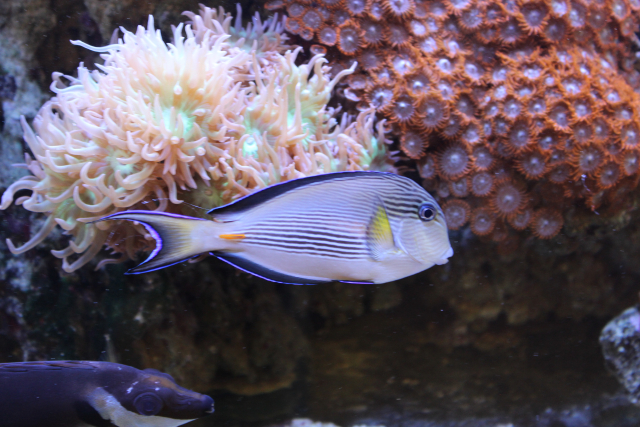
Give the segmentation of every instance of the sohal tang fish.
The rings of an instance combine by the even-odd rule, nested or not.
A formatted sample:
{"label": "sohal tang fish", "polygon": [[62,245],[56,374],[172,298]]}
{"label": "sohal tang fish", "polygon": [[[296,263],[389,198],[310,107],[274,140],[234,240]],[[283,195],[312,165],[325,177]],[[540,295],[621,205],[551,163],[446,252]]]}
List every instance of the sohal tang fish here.
{"label": "sohal tang fish", "polygon": [[411,180],[394,174],[378,172],[341,172],[303,178],[268,187],[225,206],[210,210],[211,220],[147,211],[126,211],[108,216],[102,219],[138,221],[143,224],[157,241],[156,247],[147,260],[127,273],[144,273],[168,266],[207,252],[245,271],[272,281],[296,284],[314,284],[336,281],[374,283],[384,283],[412,275],[436,264],[444,264],[453,253],[443,212],[434,199],[420,186]]}
{"label": "sohal tang fish", "polygon": [[0,364],[0,426],[7,427],[175,427],[214,412],[213,401],[210,397],[183,388],[177,385],[171,376],[155,370],[140,370],[124,365],[106,362],[74,361],[50,361],[46,362],[25,362]]}

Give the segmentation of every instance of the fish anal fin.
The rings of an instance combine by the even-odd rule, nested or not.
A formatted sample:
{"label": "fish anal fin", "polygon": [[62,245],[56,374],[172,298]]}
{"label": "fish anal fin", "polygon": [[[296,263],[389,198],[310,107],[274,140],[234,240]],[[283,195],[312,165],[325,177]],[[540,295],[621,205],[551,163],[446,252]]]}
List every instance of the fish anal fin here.
{"label": "fish anal fin", "polygon": [[210,253],[225,262],[239,269],[251,274],[269,281],[288,284],[301,285],[311,285],[329,283],[332,281],[328,280],[309,279],[290,275],[272,270],[245,258],[239,254],[235,253],[221,252],[212,252]]}
{"label": "fish anal fin", "polygon": [[387,255],[391,253],[395,253],[397,250],[390,221],[383,203],[380,200],[368,224],[366,234],[366,240],[370,255],[374,260],[379,261],[383,259]]}

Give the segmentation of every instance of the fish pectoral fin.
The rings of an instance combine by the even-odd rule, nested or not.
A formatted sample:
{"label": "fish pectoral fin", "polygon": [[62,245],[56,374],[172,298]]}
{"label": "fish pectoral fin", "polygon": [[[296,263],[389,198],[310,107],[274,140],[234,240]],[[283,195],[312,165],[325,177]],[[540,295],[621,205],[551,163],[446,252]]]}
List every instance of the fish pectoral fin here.
{"label": "fish pectoral fin", "polygon": [[332,280],[321,280],[304,278],[287,274],[283,272],[276,271],[250,260],[237,253],[221,252],[211,252],[211,255],[213,255],[225,262],[239,269],[251,274],[269,281],[288,284],[301,285],[313,285],[317,284],[330,283]]}
{"label": "fish pectoral fin", "polygon": [[398,238],[398,247],[401,252],[415,261],[424,264],[424,261],[415,256],[416,253],[420,253],[420,248],[418,243],[416,240],[416,235],[415,230],[411,230],[410,224],[405,221],[401,221],[397,234]]}
{"label": "fish pectoral fin", "polygon": [[366,240],[370,255],[374,260],[379,261],[391,254],[396,253],[398,249],[395,244],[392,228],[385,208],[381,200],[376,208],[374,214],[370,220],[366,232]]}

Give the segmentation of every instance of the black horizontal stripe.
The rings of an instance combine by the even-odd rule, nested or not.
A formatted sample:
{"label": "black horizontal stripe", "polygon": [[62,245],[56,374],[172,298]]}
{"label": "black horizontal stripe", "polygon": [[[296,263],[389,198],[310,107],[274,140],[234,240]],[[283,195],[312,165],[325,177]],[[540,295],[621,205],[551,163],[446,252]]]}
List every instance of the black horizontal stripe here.
{"label": "black horizontal stripe", "polygon": [[282,224],[286,225],[292,223],[297,223],[329,226],[336,227],[329,221],[341,221],[341,223],[349,223],[358,224],[367,223],[373,212],[369,212],[360,216],[355,216],[337,215],[334,213],[319,214],[313,213],[303,216],[273,217],[251,223],[250,226],[266,225],[272,223]]}
{"label": "black horizontal stripe", "polygon": [[243,232],[247,238],[267,236],[281,239],[298,237],[309,240],[318,239],[322,239],[330,241],[343,242],[347,244],[358,241],[364,241],[365,237],[365,233],[344,233],[340,234],[334,233],[319,232],[315,230],[304,230],[296,229],[285,231],[278,229],[273,230],[269,229],[263,229],[249,232]]}
{"label": "black horizontal stripe", "polygon": [[285,240],[268,237],[261,237],[257,238],[248,238],[244,239],[244,243],[251,244],[278,244],[286,246],[295,247],[309,246],[319,250],[324,250],[348,252],[359,251],[367,251],[366,246],[362,245],[347,245],[338,243],[321,241],[316,241],[304,239],[289,239]]}
{"label": "black horizontal stripe", "polygon": [[425,198],[414,194],[410,195],[404,194],[400,195],[396,194],[388,194],[384,199],[386,204],[398,204],[415,205],[419,205],[425,202]]}
{"label": "black horizontal stripe", "polygon": [[304,246],[292,247],[284,245],[273,244],[269,244],[258,242],[254,242],[253,245],[263,247],[280,250],[280,251],[290,253],[312,255],[310,256],[326,257],[355,260],[360,259],[368,259],[369,255],[368,251],[360,252],[353,251],[351,252],[344,252],[320,250],[313,247],[308,247]]}
{"label": "black horizontal stripe", "polygon": [[409,204],[389,203],[385,203],[385,205],[384,205],[387,210],[391,209],[402,212],[409,212],[413,211],[418,212],[420,204]]}
{"label": "black horizontal stripe", "polygon": [[314,213],[320,213],[337,215],[352,214],[366,214],[371,208],[373,204],[373,200],[367,200],[359,201],[352,199],[345,199],[344,202],[336,201],[335,200],[328,206],[324,205],[320,206],[313,205],[302,208],[292,209],[287,209],[277,213],[269,213],[274,217],[286,217],[303,215],[303,216]]}
{"label": "black horizontal stripe", "polygon": [[306,230],[292,229],[288,230],[272,229],[261,229],[250,233],[245,231],[243,234],[248,238],[262,236],[270,236],[282,238],[285,237],[294,237],[299,236],[305,239],[321,239],[329,241],[339,241],[348,244],[355,241],[364,241],[364,233],[344,233],[340,234],[332,233],[328,233],[321,230]]}
{"label": "black horizontal stripe", "polygon": [[397,179],[394,177],[380,177],[383,178],[381,185],[386,185],[390,187],[396,188],[400,187],[410,192],[415,192],[418,188],[424,191],[421,186],[414,182],[408,179]]}
{"label": "black horizontal stripe", "polygon": [[364,223],[352,224],[352,226],[346,225],[339,228],[318,226],[312,223],[293,223],[289,222],[286,227],[280,224],[266,225],[259,227],[244,228],[239,231],[245,234],[258,234],[265,233],[282,235],[285,234],[295,234],[300,233],[304,234],[317,235],[329,237],[333,237],[338,239],[347,237],[351,238],[358,237],[364,237],[366,226]]}
{"label": "black horizontal stripe", "polygon": [[268,231],[279,233],[284,233],[289,232],[292,230],[299,230],[305,232],[313,233],[313,232],[336,236],[355,235],[359,235],[363,232],[360,230],[348,230],[349,224],[355,227],[366,227],[370,219],[366,221],[358,222],[354,222],[346,224],[342,223],[340,227],[331,227],[320,225],[314,221],[305,222],[283,221],[265,223],[253,225],[242,229],[241,231],[245,233],[251,232],[258,233]]}
{"label": "black horizontal stripe", "polygon": [[386,208],[386,213],[387,211],[388,216],[392,217],[403,218],[401,219],[410,218],[417,218],[418,214],[418,210],[414,209],[410,210],[398,210],[391,208]]}
{"label": "black horizontal stripe", "polygon": [[311,239],[298,236],[289,236],[284,239],[280,236],[276,235],[268,235],[264,236],[247,236],[242,241],[243,243],[264,242],[271,244],[278,244],[290,246],[312,245],[321,248],[326,248],[332,250],[366,250],[366,246],[364,240],[358,241],[344,242],[333,240]]}
{"label": "black horizontal stripe", "polygon": [[333,240],[317,239],[312,239],[296,236],[292,236],[284,239],[280,236],[275,235],[273,236],[249,236],[242,240],[247,243],[264,242],[268,244],[280,244],[290,246],[312,245],[318,248],[327,248],[331,250],[366,250],[366,247],[363,242],[342,242]]}
{"label": "black horizontal stripe", "polygon": [[258,240],[244,242],[249,245],[266,246],[264,247],[287,249],[294,250],[300,253],[314,252],[321,253],[329,253],[342,256],[355,256],[361,254],[367,254],[370,252],[363,248],[359,249],[339,248],[332,248],[325,245],[316,245],[311,242],[292,244],[286,242],[275,240],[260,239]]}

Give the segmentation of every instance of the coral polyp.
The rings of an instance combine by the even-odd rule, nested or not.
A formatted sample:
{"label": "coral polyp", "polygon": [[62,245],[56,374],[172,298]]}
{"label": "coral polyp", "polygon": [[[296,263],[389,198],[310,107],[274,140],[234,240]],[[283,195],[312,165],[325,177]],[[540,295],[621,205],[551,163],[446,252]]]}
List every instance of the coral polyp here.
{"label": "coral polyp", "polygon": [[474,210],[471,215],[471,230],[476,234],[480,236],[485,236],[490,234],[494,231],[496,221],[495,217],[488,208],[481,207]]}
{"label": "coral polyp", "polygon": [[63,260],[63,269],[70,273],[88,262],[106,245],[125,260],[153,247],[154,240],[139,224],[110,222],[90,223],[102,216],[130,208],[194,214],[184,200],[209,208],[281,181],[327,172],[385,167],[384,122],[375,127],[373,110],[364,111],[355,116],[337,117],[336,110],[327,106],[332,91],[338,81],[354,71],[346,68],[330,79],[324,57],[316,56],[300,66],[295,62],[301,49],[287,50],[280,20],[254,21],[254,26],[243,27],[223,11],[202,7],[200,14],[187,13],[193,22],[174,28],[172,44],[165,43],[150,16],[148,27],[125,33],[116,44],[95,48],[80,42],[76,43],[102,54],[103,61],[94,72],[80,64],[77,78],[54,73],[52,89],[57,95],[44,105],[30,127],[23,117],[24,138],[34,158],[27,155],[25,165],[32,174],[12,184],[3,195],[0,209],[8,208],[19,190],[30,190],[32,195],[19,197],[15,202],[30,211],[48,214],[44,226],[19,248],[7,241],[12,253],[23,253],[40,243],[57,225],[73,237],[67,248],[52,253]]}
{"label": "coral polyp", "polygon": [[457,230],[466,224],[470,218],[471,209],[468,203],[463,200],[455,199],[447,202],[442,208],[446,218],[448,228],[452,230]]}
{"label": "coral polyp", "polygon": [[540,208],[534,215],[531,227],[534,234],[541,239],[548,239],[554,237],[559,232],[563,225],[563,219],[561,215],[558,211],[548,208]]}
{"label": "coral polyp", "polygon": [[494,183],[494,179],[493,175],[487,172],[478,172],[472,176],[471,181],[471,192],[476,196],[482,197],[490,194],[493,189]]}
{"label": "coral polyp", "polygon": [[[326,45],[328,53],[343,70],[358,60],[357,79],[343,80],[340,84],[359,110],[372,105],[381,116],[388,119],[404,165],[414,160],[427,188],[444,200],[464,199],[472,206],[471,229],[477,234],[505,233],[507,229],[526,230],[545,239],[559,230],[556,213],[562,217],[569,206],[581,205],[584,209],[606,209],[613,194],[628,192],[637,186],[640,146],[640,77],[636,64],[637,39],[634,33],[640,22],[640,3],[624,0],[582,1],[545,1],[533,0],[498,2],[471,0],[386,0],[368,2],[356,12],[341,2],[332,3],[331,12],[324,15],[321,28],[360,28],[360,37],[347,52]],[[316,4],[291,0],[267,0],[268,10],[288,9],[290,23],[288,29],[294,36],[310,29],[313,42],[323,43],[321,34],[305,25],[298,15],[290,14],[294,5],[302,11],[313,10]],[[517,198],[540,215],[526,221],[520,217],[524,204],[505,212],[506,196],[500,197],[508,182],[518,187]],[[468,175],[470,181],[467,195],[448,185]],[[393,105],[399,99],[398,105],[412,105],[414,109],[401,115]],[[416,134],[421,137],[423,149],[416,147]],[[551,198],[541,192],[552,189]],[[492,235],[491,240],[505,240]]]}
{"label": "coral polyp", "polygon": [[458,144],[454,144],[444,148],[439,154],[437,166],[440,175],[452,179],[456,179],[466,174],[469,170],[469,157],[464,147]]}
{"label": "coral polyp", "polygon": [[506,181],[497,184],[494,193],[491,198],[491,206],[496,214],[503,217],[512,217],[521,212],[525,202],[524,191],[519,188],[517,184],[509,180],[504,180]]}

